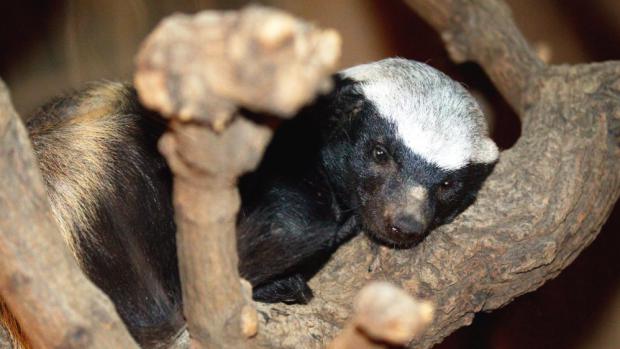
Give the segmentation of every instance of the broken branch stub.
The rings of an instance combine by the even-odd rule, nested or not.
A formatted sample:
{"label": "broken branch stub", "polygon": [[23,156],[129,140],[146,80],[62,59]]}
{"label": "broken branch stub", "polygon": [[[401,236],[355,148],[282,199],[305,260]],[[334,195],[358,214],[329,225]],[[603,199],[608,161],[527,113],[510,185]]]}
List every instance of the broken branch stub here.
{"label": "broken branch stub", "polygon": [[220,12],[207,11],[193,16],[175,15],[167,19],[146,39],[137,59],[137,69],[134,80],[140,97],[144,104],[171,119],[170,130],[161,138],[159,146],[174,175],[174,202],[177,227],[177,246],[184,301],[184,311],[193,347],[242,348],[256,345],[249,338],[257,333],[257,315],[247,289],[239,280],[235,225],[240,202],[236,181],[239,176],[256,167],[271,136],[271,131],[236,115],[240,108],[288,117],[313,98],[316,93],[330,87],[329,75],[333,72],[340,50],[339,36],[333,31],[319,29],[282,12],[253,5],[240,11]]}
{"label": "broken branch stub", "polygon": [[387,282],[373,282],[363,288],[357,296],[355,301],[353,318],[349,320],[343,331],[329,344],[328,349],[375,349],[401,347],[405,346],[429,324],[433,316],[433,307],[429,302],[421,301],[412,297],[406,292]]}

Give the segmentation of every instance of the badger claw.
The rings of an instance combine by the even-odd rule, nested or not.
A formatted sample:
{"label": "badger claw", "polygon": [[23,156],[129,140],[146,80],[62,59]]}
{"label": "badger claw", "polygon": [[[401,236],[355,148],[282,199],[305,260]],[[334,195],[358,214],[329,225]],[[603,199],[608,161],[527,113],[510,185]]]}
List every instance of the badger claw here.
{"label": "badger claw", "polygon": [[267,303],[273,303],[282,302],[288,304],[307,304],[313,297],[312,291],[301,274],[293,274],[295,275],[280,278],[254,288],[253,293],[254,300]]}

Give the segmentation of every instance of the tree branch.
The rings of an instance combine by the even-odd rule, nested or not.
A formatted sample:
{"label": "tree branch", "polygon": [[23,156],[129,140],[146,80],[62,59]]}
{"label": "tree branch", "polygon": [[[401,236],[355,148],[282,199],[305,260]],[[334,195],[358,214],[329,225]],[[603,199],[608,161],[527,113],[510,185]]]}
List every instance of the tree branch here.
{"label": "tree branch", "polygon": [[334,31],[322,31],[281,12],[260,7],[249,7],[239,12],[204,12],[194,16],[176,15],[164,21],[147,39],[138,57],[135,80],[142,102],[171,118],[171,130],[163,136],[159,146],[174,174],[174,201],[178,231],[177,244],[183,292],[184,310],[193,347],[218,348],[241,348],[253,346],[245,337],[255,335],[258,320],[251,298],[251,287],[242,288],[239,281],[235,226],[240,200],[236,185],[236,177],[256,167],[271,136],[270,131],[236,115],[238,105],[288,118],[320,90],[329,86],[327,77],[334,68],[339,52],[339,38]]}
{"label": "tree branch", "polygon": [[491,79],[514,109],[520,112],[523,111],[523,96],[529,85],[544,68],[544,64],[530,47],[515,25],[508,7],[504,2],[495,0],[491,1],[481,0],[470,1],[454,0],[405,0],[418,14],[432,25],[440,34],[452,59],[457,63],[468,61],[475,61],[482,65]]}
{"label": "tree branch", "polygon": [[17,320],[35,348],[138,348],[118,316],[111,301],[85,277],[68,251],[53,220],[44,187],[26,131],[12,106],[5,84],[0,79],[0,174],[0,264],[0,294]]}

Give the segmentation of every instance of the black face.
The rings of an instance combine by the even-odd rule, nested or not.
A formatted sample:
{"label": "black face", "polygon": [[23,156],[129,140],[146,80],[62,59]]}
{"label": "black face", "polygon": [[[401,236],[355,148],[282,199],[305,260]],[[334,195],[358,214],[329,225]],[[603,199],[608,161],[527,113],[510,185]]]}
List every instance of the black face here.
{"label": "black face", "polygon": [[[395,128],[388,120],[380,116],[368,101],[359,100],[352,104],[350,100],[347,105],[357,105],[354,110],[340,110],[349,114],[338,117],[341,122],[335,125],[327,138],[327,144],[322,151],[322,161],[342,203],[358,215],[365,231],[377,240],[394,247],[408,247],[422,240],[432,229],[453,219],[475,200],[475,196],[484,180],[492,170],[493,164],[472,164],[455,171],[446,171],[426,161],[404,145],[397,136]],[[336,108],[335,113],[340,111]]]}

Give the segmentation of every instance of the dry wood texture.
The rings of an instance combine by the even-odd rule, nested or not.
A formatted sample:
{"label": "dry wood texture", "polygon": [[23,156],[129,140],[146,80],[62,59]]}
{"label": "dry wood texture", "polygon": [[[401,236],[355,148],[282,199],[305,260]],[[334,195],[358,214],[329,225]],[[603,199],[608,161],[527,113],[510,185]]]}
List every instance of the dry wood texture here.
{"label": "dry wood texture", "polygon": [[21,325],[35,348],[138,348],[123,325],[110,300],[90,282],[84,276],[66,247],[52,217],[44,187],[25,128],[11,105],[9,95],[4,83],[0,80],[0,281],[0,294]]}
{"label": "dry wood texture", "polygon": [[256,345],[246,338],[256,334],[258,319],[251,297],[251,287],[243,287],[239,279],[236,246],[235,223],[240,201],[236,185],[237,178],[257,165],[271,136],[269,128],[259,126],[237,115],[238,105],[288,118],[320,90],[330,86],[327,78],[334,68],[339,54],[339,37],[334,31],[323,31],[281,12],[260,7],[250,7],[238,12],[204,12],[194,16],[175,15],[164,21],[147,39],[138,57],[135,82],[141,98],[146,105],[158,110],[171,119],[171,130],[160,140],[160,148],[174,172],[174,201],[178,231],[177,242],[185,311],[192,348],[242,348]]}

